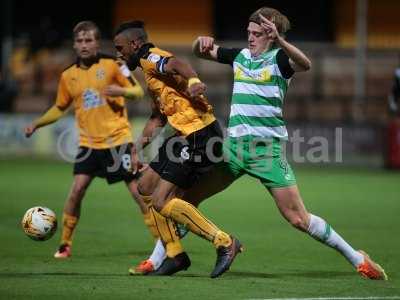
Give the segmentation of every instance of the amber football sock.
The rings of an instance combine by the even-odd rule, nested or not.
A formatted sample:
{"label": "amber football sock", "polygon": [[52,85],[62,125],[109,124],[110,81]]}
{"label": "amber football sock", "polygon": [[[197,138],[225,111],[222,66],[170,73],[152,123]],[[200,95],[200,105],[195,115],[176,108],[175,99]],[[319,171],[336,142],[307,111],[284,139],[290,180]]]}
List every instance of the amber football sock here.
{"label": "amber football sock", "polygon": [[174,257],[184,251],[180,242],[180,238],[174,221],[169,218],[166,218],[155,210],[153,207],[150,207],[150,210],[153,215],[155,222],[155,224],[161,239],[165,246],[166,250],[166,255],[169,257]]}
{"label": "amber football sock", "polygon": [[74,216],[64,213],[63,216],[63,226],[62,233],[61,244],[67,244],[71,246],[72,244],[72,240],[74,231],[77,225],[79,218],[75,216]]}
{"label": "amber football sock", "polygon": [[144,221],[145,225],[146,225],[155,241],[159,239],[160,238],[159,233],[157,229],[154,217],[150,210],[148,212],[143,214]]}
{"label": "amber football sock", "polygon": [[185,225],[191,231],[197,235],[206,239],[212,242],[215,246],[217,248],[221,246],[229,246],[232,241],[229,235],[221,230],[204,216],[200,212],[199,210],[189,203],[178,198],[174,198],[168,202],[161,211],[161,214],[174,220],[178,223]]}

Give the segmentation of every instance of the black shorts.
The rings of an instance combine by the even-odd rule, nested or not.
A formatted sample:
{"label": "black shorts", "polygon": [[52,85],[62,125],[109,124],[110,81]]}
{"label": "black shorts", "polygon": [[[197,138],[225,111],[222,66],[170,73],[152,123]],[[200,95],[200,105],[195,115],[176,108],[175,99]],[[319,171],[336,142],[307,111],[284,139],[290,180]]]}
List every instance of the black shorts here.
{"label": "black shorts", "polygon": [[78,153],[75,159],[74,169],[73,171],[74,175],[79,174],[84,174],[96,177],[106,178],[107,182],[110,184],[122,181],[129,182],[138,177],[138,174],[132,174],[131,170],[131,150],[132,144],[124,144],[108,149],[95,149],[84,147],[79,147]]}
{"label": "black shorts", "polygon": [[173,136],[167,139],[159,149],[157,157],[150,163],[150,167],[159,174],[161,178],[174,184],[181,188],[186,189],[195,184],[201,176],[208,172],[217,162],[222,160],[222,148],[223,138],[222,131],[217,120],[206,127],[191,134],[186,137]]}

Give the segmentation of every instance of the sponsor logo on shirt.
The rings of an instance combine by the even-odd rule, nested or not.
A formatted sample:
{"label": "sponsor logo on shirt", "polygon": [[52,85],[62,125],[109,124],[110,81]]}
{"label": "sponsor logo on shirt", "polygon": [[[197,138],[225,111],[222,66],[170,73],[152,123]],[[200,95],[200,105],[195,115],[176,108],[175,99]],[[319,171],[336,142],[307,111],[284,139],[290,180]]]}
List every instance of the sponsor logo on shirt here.
{"label": "sponsor logo on shirt", "polygon": [[271,73],[268,69],[254,70],[249,70],[239,67],[241,66],[236,65],[234,75],[234,79],[237,80],[249,80],[257,82],[262,82],[271,81]]}
{"label": "sponsor logo on shirt", "polygon": [[147,61],[148,60],[153,63],[157,63],[160,59],[161,58],[160,55],[152,53],[147,57]]}
{"label": "sponsor logo on shirt", "polygon": [[93,109],[94,108],[104,105],[105,101],[102,99],[97,91],[93,89],[85,89],[82,96],[84,105],[83,105],[85,110]]}

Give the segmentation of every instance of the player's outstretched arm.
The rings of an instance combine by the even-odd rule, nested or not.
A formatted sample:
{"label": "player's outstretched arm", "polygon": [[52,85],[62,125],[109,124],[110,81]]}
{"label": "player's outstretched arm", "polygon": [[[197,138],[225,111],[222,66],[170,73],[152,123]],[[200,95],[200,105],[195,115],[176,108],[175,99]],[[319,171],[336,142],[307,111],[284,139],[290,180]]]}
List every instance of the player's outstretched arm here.
{"label": "player's outstretched arm", "polygon": [[38,128],[48,125],[56,121],[61,118],[73,101],[73,99],[70,94],[66,82],[65,76],[64,72],[61,76],[58,86],[57,95],[56,100],[54,105],[40,117],[31,124],[24,129],[25,136],[29,138]]}
{"label": "player's outstretched arm", "polygon": [[48,125],[55,122],[62,117],[65,111],[56,105],[53,105],[49,110],[31,124],[26,127],[25,126],[24,133],[25,131],[25,136],[29,138],[38,128]]}
{"label": "player's outstretched arm", "polygon": [[192,49],[193,53],[198,57],[204,59],[215,61],[217,61],[217,53],[219,46],[215,44],[215,41],[213,37],[204,36],[200,36],[193,42]]}
{"label": "player's outstretched arm", "polygon": [[[141,99],[144,95],[143,89],[140,84],[137,80],[125,65],[117,66],[119,65],[115,64],[115,77],[118,84],[112,84],[106,87],[103,92],[105,96],[112,97],[119,97],[121,96],[127,99],[131,99],[136,100]],[[107,101],[114,101],[111,99],[107,98]]]}
{"label": "player's outstretched arm", "polygon": [[132,74],[130,77],[131,81],[132,79],[132,85],[134,86],[129,87],[125,87],[124,94],[123,96],[128,99],[139,99],[143,98],[144,94],[144,91],[139,82]]}
{"label": "player's outstretched arm", "polygon": [[199,79],[197,74],[194,70],[189,63],[183,61],[175,57],[171,57],[165,65],[164,68],[165,72],[172,74],[178,74],[188,80],[188,93],[194,100],[199,97],[203,95],[206,89],[206,85]]}
{"label": "player's outstretched arm", "polygon": [[107,86],[104,91],[104,95],[111,97],[117,97],[121,96],[127,98],[125,99],[137,100],[141,99],[144,95],[144,92],[141,86],[138,84],[131,87],[122,87],[118,85],[114,84]]}

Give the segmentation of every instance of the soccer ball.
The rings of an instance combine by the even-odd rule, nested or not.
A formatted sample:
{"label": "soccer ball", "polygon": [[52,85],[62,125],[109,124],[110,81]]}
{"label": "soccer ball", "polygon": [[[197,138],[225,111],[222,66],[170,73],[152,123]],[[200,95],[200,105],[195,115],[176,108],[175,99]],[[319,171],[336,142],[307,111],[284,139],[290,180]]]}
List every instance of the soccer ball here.
{"label": "soccer ball", "polygon": [[34,240],[39,241],[43,241],[47,240],[53,236],[56,231],[57,227],[57,220],[56,215],[53,211],[48,208],[44,207],[36,206],[28,209],[23,217],[21,224],[24,231],[27,236]]}

